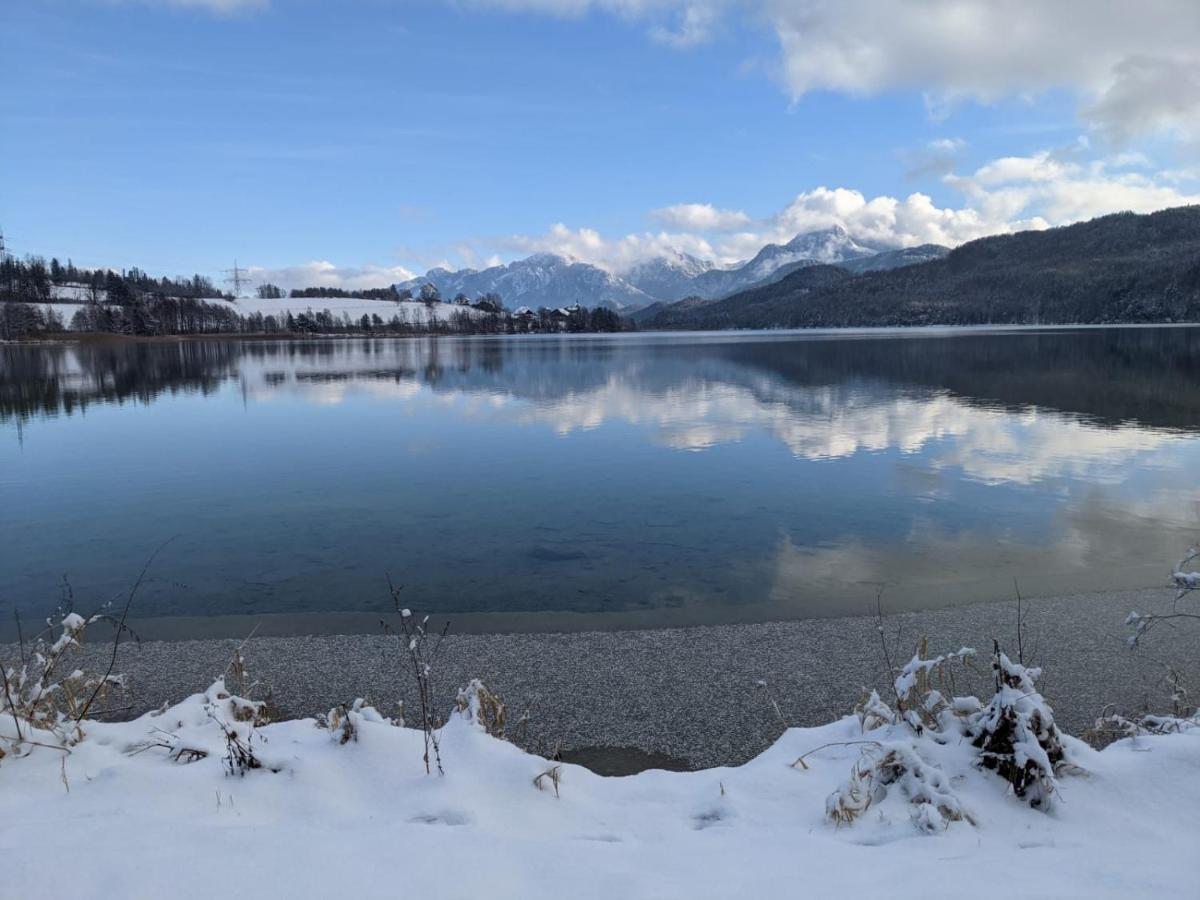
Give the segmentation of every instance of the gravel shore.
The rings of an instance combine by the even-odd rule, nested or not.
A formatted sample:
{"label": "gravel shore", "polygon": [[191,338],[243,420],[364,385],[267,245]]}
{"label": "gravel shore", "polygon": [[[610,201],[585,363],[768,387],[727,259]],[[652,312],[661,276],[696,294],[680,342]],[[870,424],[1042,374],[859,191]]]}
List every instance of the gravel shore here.
{"label": "gravel shore", "polygon": [[[606,632],[450,634],[439,658],[438,684],[449,701],[456,687],[477,676],[505,698],[514,721],[528,708],[530,719],[523,744],[540,753],[587,748],[635,748],[663,764],[697,767],[742,763],[768,747],[784,728],[774,705],[789,725],[816,725],[850,712],[865,686],[886,687],[879,634],[873,617],[848,617],[777,623]],[[1175,664],[1188,684],[1200,684],[1196,629],[1157,629],[1137,652],[1127,649],[1124,619],[1130,610],[1163,610],[1171,604],[1172,591],[1163,589],[1026,600],[1025,658],[1045,668],[1041,684],[1061,726],[1079,735],[1109,703],[1127,711],[1167,706],[1164,662]],[[386,714],[402,698],[413,709],[412,681],[396,638],[381,634],[254,638],[243,651],[252,673],[286,716],[311,715],[358,696],[371,698]],[[986,652],[996,637],[1013,656],[1016,652],[1015,603],[970,606],[888,616],[885,631],[895,659],[906,660],[921,635],[928,635],[931,652],[974,646],[982,653],[975,672],[958,690],[988,693]],[[150,641],[122,647],[117,670],[127,673],[137,698],[136,713],[200,690],[222,671],[239,640]],[[99,663],[107,649],[94,645],[85,651]]]}

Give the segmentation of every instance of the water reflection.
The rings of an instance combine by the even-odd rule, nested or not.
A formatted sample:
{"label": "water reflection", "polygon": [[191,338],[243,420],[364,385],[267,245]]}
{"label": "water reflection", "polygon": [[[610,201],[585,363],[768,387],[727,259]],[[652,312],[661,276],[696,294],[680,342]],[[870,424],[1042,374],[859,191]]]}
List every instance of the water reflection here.
{"label": "water reflection", "polygon": [[[1200,452],[1200,332],[1185,327],[1001,333],[743,335],[283,342],[182,342],[0,348],[0,422],[24,437],[0,448],[4,507],[3,540],[16,551],[0,572],[0,590],[22,608],[40,609],[64,566],[80,581],[112,590],[128,577],[158,533],[181,532],[170,575],[149,600],[156,615],[375,610],[383,573],[402,571],[414,604],[447,610],[643,612],[656,621],[832,614],[861,603],[882,582],[897,604],[912,606],[1002,596],[1018,573],[1046,592],[1154,583],[1166,558],[1187,542],[1199,495],[1186,477]],[[38,529],[63,536],[49,545],[32,537]]]}

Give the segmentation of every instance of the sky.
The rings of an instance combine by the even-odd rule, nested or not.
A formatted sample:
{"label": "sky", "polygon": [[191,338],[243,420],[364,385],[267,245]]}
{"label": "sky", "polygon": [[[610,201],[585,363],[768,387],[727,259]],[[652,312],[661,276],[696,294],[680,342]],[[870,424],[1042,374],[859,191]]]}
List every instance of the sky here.
{"label": "sky", "polygon": [[878,245],[955,244],[989,234],[1063,224],[1118,210],[1146,211],[1200,201],[1200,4],[1192,0],[1054,0],[445,0],[25,0],[6,9],[0,56],[0,224],[10,252],[70,258],[80,265],[217,276],[235,262],[283,286],[379,287],[437,265],[477,267],[542,251],[568,254],[618,272],[660,253],[682,251],[725,264],[750,257],[764,244],[835,223]]}

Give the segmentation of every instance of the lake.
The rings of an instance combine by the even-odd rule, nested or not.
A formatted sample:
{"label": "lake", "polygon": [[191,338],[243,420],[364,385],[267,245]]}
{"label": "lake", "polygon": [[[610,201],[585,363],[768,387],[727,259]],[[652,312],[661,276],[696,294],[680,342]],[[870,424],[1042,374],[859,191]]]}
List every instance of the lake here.
{"label": "lake", "polygon": [[405,606],[453,617],[456,628],[599,628],[829,616],[873,610],[880,588],[886,610],[899,610],[1012,598],[1015,576],[1027,596],[1159,585],[1196,534],[1200,445],[1200,329],[1167,327],[328,340],[297,342],[219,340],[0,346],[0,621],[43,619],[60,600],[66,575],[80,609],[121,595],[163,541],[134,611],[153,636],[237,634],[259,619],[270,632],[373,630],[392,605],[386,578],[401,585]]}

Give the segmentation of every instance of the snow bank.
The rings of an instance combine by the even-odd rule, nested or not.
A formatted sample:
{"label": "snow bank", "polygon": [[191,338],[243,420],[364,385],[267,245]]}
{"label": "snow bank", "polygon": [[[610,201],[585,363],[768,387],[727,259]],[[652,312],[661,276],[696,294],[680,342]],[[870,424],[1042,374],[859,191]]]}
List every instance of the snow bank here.
{"label": "snow bank", "polygon": [[[558,797],[549,777],[534,781],[556,765],[490,736],[464,716],[454,717],[441,734],[445,776],[425,774],[421,733],[355,707],[353,737],[308,718],[254,727],[255,714],[226,696],[219,684],[175,706],[127,723],[85,723],[86,737],[65,752],[33,746],[27,756],[0,760],[0,844],[6,860],[0,890],[3,897],[107,898],[318,897],[534,898],[928,897],[931,892],[981,897],[1196,897],[1200,882],[1190,861],[1200,800],[1200,731],[1122,741],[1100,752],[1068,737],[1070,757],[1090,774],[1061,781],[1061,801],[1047,814],[1013,797],[1005,780],[972,764],[976,753],[967,742],[918,737],[906,725],[884,725],[866,732],[856,716],[818,728],[788,730],[770,750],[743,766],[686,773],[649,772],[613,780],[566,763],[559,768]],[[953,796],[966,815],[960,821],[917,819],[913,799],[898,789],[876,799],[852,825],[835,826],[826,816],[826,802],[876,742],[901,747],[927,768],[921,782]],[[262,765],[231,776],[224,730],[233,726],[245,739]]]}

